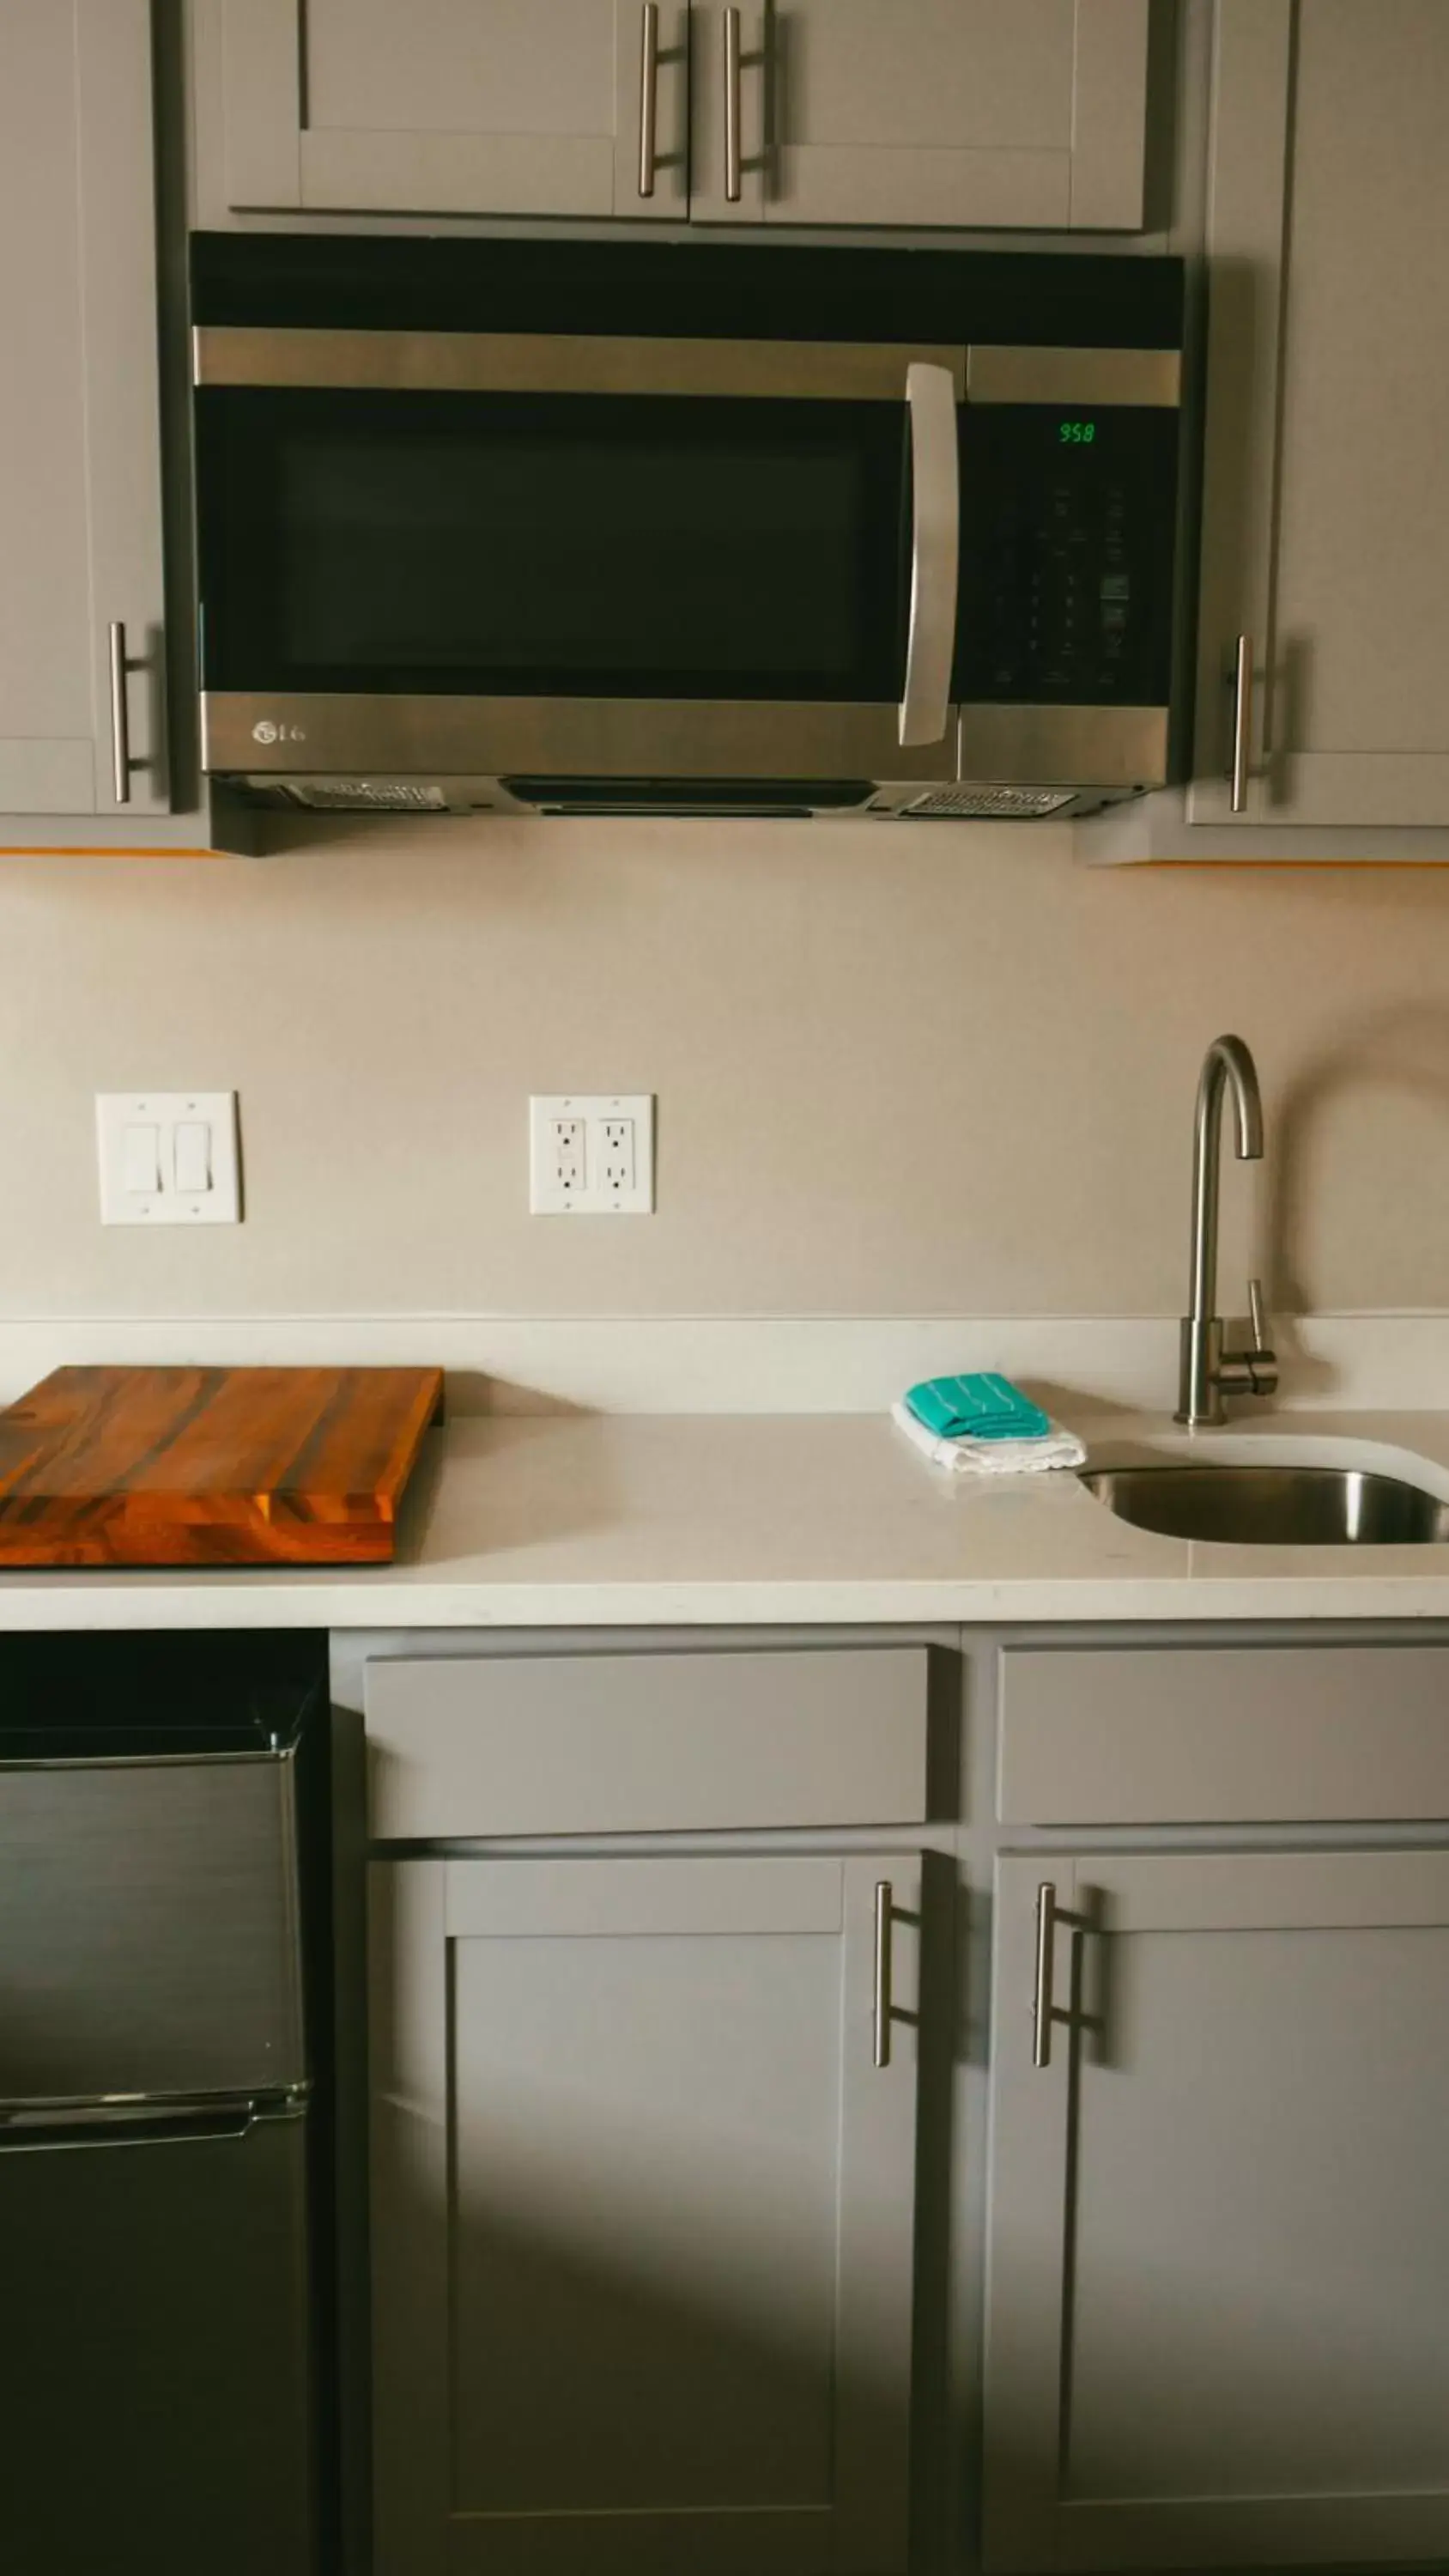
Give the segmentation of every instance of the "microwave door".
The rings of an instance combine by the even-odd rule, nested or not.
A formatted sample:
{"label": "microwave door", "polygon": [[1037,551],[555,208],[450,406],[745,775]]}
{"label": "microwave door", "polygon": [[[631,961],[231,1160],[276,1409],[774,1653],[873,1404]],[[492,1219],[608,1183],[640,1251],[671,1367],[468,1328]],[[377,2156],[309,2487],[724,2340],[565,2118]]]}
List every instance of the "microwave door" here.
{"label": "microwave door", "polygon": [[256,773],[553,774],[930,778],[955,774],[950,642],[955,630],[956,415],[965,377],[965,350],[902,345],[225,328],[199,330],[196,351],[208,768]]}

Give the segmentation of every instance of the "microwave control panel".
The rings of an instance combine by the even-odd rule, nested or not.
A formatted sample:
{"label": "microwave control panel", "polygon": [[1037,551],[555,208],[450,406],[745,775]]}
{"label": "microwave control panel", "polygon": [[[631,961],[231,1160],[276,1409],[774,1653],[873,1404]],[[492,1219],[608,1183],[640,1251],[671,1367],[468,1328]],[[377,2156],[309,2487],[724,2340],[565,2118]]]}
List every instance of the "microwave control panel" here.
{"label": "microwave control panel", "polygon": [[1179,416],[1175,410],[1102,406],[968,405],[962,409],[961,578],[955,687],[962,702],[1164,704],[1170,671]]}

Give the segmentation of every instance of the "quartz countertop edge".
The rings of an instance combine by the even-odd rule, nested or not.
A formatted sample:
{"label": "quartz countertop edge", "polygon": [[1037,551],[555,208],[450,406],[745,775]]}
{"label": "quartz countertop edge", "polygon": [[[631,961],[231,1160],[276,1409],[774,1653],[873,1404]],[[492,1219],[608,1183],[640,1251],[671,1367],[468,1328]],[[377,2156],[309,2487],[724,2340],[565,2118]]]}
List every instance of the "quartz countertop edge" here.
{"label": "quartz countertop edge", "polygon": [[[431,1434],[399,1518],[397,1561],[389,1567],[0,1571],[0,1629],[286,1628],[377,1629],[954,1625],[1282,1619],[1449,1619],[1449,1546],[1273,1548],[1196,1544],[1139,1531],[1117,1519],[1068,1472],[991,1479],[953,1477],[926,1462],[889,1421],[873,1416],[689,1416],[560,1412],[461,1416]],[[1406,1476],[1449,1498],[1449,1413],[1267,1413],[1197,1437],[1176,1431],[1167,1417],[1059,1407],[1087,1442],[1092,1464],[1166,1455],[1357,1464]]]}

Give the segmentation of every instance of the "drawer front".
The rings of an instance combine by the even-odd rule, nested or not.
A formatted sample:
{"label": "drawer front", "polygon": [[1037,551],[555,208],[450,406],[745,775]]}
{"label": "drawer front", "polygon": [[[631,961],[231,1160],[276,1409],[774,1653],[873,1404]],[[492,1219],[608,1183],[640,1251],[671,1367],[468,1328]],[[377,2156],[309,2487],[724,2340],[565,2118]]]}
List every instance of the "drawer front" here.
{"label": "drawer front", "polygon": [[998,1815],[1003,1822],[1073,1825],[1425,1820],[1449,1818],[1449,1648],[1429,1645],[1222,1646],[1010,1649],[1003,1653]]}
{"label": "drawer front", "polygon": [[927,1659],[925,1647],[691,1654],[379,1659],[367,1664],[364,1695],[371,1832],[380,1839],[410,1839],[916,1823],[926,1819]]}

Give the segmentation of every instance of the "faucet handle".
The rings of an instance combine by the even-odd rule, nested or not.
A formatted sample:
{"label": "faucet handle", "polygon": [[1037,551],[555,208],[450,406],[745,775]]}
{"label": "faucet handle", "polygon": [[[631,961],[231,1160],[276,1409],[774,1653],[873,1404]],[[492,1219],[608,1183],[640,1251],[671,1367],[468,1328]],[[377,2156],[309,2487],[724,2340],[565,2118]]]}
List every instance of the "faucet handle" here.
{"label": "faucet handle", "polygon": [[1250,1277],[1248,1287],[1253,1353],[1271,1356],[1267,1333],[1263,1286],[1260,1277]]}
{"label": "faucet handle", "polygon": [[1246,1351],[1224,1355],[1219,1376],[1219,1385],[1237,1392],[1265,1396],[1275,1391],[1278,1383],[1276,1355],[1269,1342],[1262,1281],[1254,1276],[1248,1283],[1252,1343]]}

